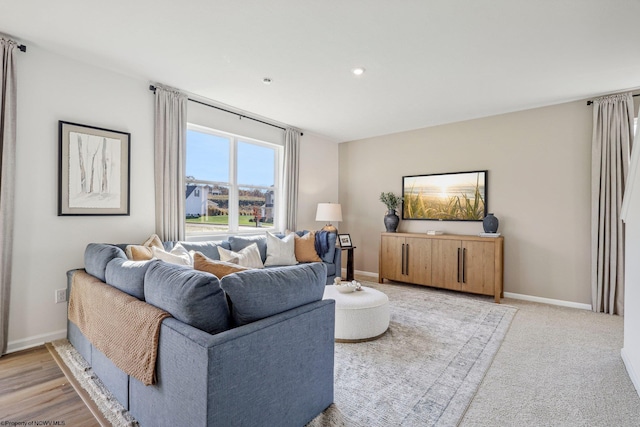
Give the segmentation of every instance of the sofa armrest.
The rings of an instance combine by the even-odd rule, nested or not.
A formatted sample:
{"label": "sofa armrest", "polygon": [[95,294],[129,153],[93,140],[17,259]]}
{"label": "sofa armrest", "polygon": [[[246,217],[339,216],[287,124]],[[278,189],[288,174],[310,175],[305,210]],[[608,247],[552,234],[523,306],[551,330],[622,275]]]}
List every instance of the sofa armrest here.
{"label": "sofa armrest", "polygon": [[233,329],[215,335],[211,335],[171,318],[164,320],[160,335],[157,368],[158,384],[146,387],[134,378],[130,380],[130,410],[142,425],[153,424],[153,420],[161,419],[168,425],[201,425],[218,426],[241,425],[304,425],[333,402],[334,337],[335,305],[334,300],[321,300]]}
{"label": "sofa armrest", "polygon": [[332,285],[336,277],[341,277],[342,273],[341,264],[342,254],[342,250],[336,246],[332,260],[329,262],[323,261],[328,266],[326,282],[325,285]]}
{"label": "sofa armrest", "polygon": [[336,248],[333,263],[335,264],[336,268],[336,275],[340,276],[341,272],[341,268],[342,252],[341,248],[337,247]]}

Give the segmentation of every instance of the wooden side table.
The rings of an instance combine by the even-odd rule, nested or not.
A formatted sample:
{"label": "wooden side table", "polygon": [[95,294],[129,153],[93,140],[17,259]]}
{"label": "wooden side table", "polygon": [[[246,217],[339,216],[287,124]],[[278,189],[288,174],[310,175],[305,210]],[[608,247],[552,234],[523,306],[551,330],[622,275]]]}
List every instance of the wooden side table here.
{"label": "wooden side table", "polygon": [[355,246],[350,247],[340,248],[343,251],[347,251],[348,255],[347,260],[346,277],[346,281],[350,281],[354,280],[354,252]]}

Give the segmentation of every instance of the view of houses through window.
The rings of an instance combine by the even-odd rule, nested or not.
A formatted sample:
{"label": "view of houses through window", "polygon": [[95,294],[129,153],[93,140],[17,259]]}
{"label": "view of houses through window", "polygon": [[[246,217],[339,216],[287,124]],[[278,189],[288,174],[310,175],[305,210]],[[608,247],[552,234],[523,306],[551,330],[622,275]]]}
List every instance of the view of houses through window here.
{"label": "view of houses through window", "polygon": [[233,232],[252,231],[257,228],[266,229],[274,228],[277,212],[278,181],[282,148],[279,146],[190,124],[187,133],[186,172],[186,201],[185,205],[186,221],[186,235],[192,235]]}

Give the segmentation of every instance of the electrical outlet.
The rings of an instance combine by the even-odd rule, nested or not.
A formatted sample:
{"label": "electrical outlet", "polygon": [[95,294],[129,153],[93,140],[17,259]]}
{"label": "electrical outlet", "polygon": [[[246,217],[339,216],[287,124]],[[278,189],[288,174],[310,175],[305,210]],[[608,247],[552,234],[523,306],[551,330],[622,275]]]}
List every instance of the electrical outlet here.
{"label": "electrical outlet", "polygon": [[62,303],[67,301],[66,294],[66,289],[57,289],[59,290],[55,290],[55,303]]}

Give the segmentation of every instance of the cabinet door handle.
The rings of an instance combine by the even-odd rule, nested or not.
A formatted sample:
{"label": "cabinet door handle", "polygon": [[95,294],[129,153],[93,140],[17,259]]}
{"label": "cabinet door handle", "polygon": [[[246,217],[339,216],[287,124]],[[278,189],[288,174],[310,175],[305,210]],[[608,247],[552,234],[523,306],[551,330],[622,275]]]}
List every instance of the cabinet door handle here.
{"label": "cabinet door handle", "polygon": [[406,248],[405,265],[405,275],[408,275],[409,273],[409,244],[406,244]]}
{"label": "cabinet door handle", "polygon": [[457,273],[456,271],[457,277],[457,282],[460,283],[460,267],[461,257],[460,248],[458,248],[457,251]]}
{"label": "cabinet door handle", "polygon": [[402,250],[401,259],[402,257],[401,264],[401,274],[404,275],[405,273],[405,245],[403,242],[402,246]]}
{"label": "cabinet door handle", "polygon": [[465,271],[466,269],[466,248],[463,249],[462,264],[462,283],[466,283]]}

